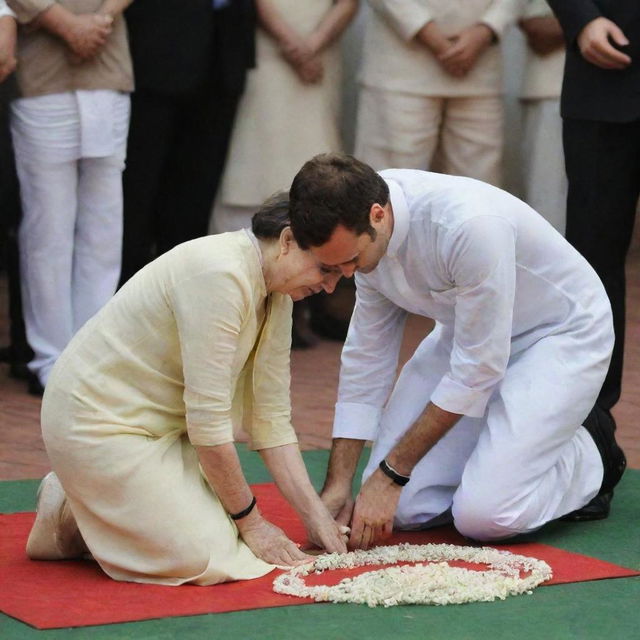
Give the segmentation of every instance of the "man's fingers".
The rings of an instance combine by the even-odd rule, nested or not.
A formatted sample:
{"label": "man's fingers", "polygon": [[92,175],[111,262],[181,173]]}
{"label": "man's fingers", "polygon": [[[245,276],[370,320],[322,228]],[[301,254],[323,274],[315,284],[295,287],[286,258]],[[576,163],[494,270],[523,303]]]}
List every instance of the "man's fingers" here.
{"label": "man's fingers", "polygon": [[336,518],[337,524],[342,526],[348,529],[348,526],[351,522],[352,517],[354,509],[354,503],[351,501],[349,501],[343,505],[338,514]]}
{"label": "man's fingers", "polygon": [[[586,60],[601,68],[608,69],[622,69],[627,66],[623,59],[619,60],[596,49],[589,49],[583,53]],[[611,48],[613,51],[617,51],[615,49]]]}
{"label": "man's fingers", "polygon": [[618,50],[607,41],[599,46],[597,44],[592,50],[592,52],[602,56],[605,60],[611,64],[617,64],[625,66],[632,61],[629,56]]}
{"label": "man's fingers", "polygon": [[355,516],[349,540],[349,547],[354,548],[360,548],[362,538],[363,530],[363,523]]}
{"label": "man's fingers", "polygon": [[450,61],[454,59],[464,51],[464,47],[459,43],[455,43],[450,47],[443,53],[438,56],[438,59],[443,62]]}
{"label": "man's fingers", "polygon": [[609,33],[610,37],[614,40],[614,42],[620,46],[625,46],[629,44],[629,40],[626,37],[623,31],[615,24],[611,24],[609,28]]}

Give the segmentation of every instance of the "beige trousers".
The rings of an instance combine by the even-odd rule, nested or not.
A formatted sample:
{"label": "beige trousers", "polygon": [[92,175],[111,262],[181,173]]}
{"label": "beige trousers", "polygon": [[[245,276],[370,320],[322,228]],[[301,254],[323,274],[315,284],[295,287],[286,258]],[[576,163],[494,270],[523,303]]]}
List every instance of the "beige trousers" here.
{"label": "beige trousers", "polygon": [[441,171],[450,174],[475,178],[499,186],[502,176],[503,124],[503,106],[501,96],[457,97],[434,97],[390,91],[361,86],[357,122],[355,155],[378,170],[391,167]]}

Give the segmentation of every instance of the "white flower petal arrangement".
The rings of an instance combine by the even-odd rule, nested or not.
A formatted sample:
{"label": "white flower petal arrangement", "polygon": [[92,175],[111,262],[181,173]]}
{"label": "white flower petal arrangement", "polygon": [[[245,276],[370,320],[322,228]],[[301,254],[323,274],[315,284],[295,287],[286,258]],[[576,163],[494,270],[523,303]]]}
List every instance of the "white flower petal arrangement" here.
{"label": "white flower petal arrangement", "polygon": [[[541,560],[487,547],[475,547],[440,544],[415,545],[403,543],[398,545],[380,546],[367,551],[359,550],[343,554],[336,553],[319,556],[313,562],[296,567],[276,578],[273,583],[274,592],[293,596],[309,598],[322,602],[366,604],[371,607],[410,604],[444,605],[483,601],[503,600],[508,596],[532,593],[533,589],[553,576],[548,564]],[[304,577],[314,572],[318,574],[328,570],[347,569],[370,565],[393,565],[400,562],[413,562],[421,564],[393,566],[360,574],[353,578],[346,578],[334,586],[325,585],[311,586],[306,584]],[[448,565],[452,561],[488,565],[487,570],[472,570]]]}

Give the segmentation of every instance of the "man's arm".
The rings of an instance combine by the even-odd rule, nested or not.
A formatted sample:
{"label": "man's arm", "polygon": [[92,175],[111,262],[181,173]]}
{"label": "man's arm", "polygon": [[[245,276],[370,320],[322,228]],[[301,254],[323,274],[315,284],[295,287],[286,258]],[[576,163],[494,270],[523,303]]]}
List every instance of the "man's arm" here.
{"label": "man's arm", "polygon": [[[386,539],[391,535],[393,523],[402,487],[396,483],[378,468],[366,481],[356,499],[351,526],[350,547],[366,549]],[[448,412],[430,402],[422,415],[405,434],[384,460],[400,475],[409,476],[415,466],[440,439],[457,423],[462,415]]]}
{"label": "man's arm", "polygon": [[357,276],[356,303],[347,338],[342,352],[339,391],[334,421],[332,446],[326,480],[320,496],[333,516],[341,524],[348,524],[353,506],[352,483],[360,456],[365,442],[376,438],[383,407],[389,396],[395,378],[404,326],[407,313]]}
{"label": "man's arm", "polygon": [[[415,466],[464,414],[471,417],[483,417],[491,394],[504,375],[510,354],[513,307],[515,295],[515,231],[508,221],[488,213],[482,216],[475,216],[458,227],[441,242],[443,268],[451,279],[455,292],[454,347],[450,355],[449,369],[432,392],[430,402],[421,416],[405,433],[387,457],[387,462],[399,475],[408,476]],[[363,486],[354,508],[350,546],[369,547],[390,534],[402,487],[377,469]],[[492,212],[491,201],[474,205]]]}
{"label": "man's arm", "polygon": [[352,487],[356,469],[366,440],[343,438],[333,438],[332,445],[325,482],[321,494],[322,500],[338,523],[344,525],[349,525],[351,521],[354,503],[352,496]]}
{"label": "man's arm", "polygon": [[7,12],[5,3],[0,1],[0,83],[4,81],[15,69],[16,65],[16,22],[14,17]]}
{"label": "man's arm", "polygon": [[589,62],[603,69],[618,70],[626,68],[631,62],[630,57],[613,46],[612,42],[619,47],[623,47],[629,44],[628,40],[623,32],[614,22],[603,16],[598,6],[591,0],[547,0],[558,19],[563,29],[568,47],[577,46],[582,56]]}
{"label": "man's arm", "polygon": [[476,23],[470,25],[458,33],[452,42],[452,46],[438,57],[439,61],[446,70],[453,75],[460,77],[470,72],[476,65],[484,52],[493,44],[499,40],[507,26],[515,22],[520,10],[521,0],[493,0],[488,6],[485,12]]}

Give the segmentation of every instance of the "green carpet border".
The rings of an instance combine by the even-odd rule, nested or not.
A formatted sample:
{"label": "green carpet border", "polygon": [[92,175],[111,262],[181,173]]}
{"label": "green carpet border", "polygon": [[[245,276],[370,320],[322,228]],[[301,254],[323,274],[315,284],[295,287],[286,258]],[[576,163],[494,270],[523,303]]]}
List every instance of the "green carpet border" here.
{"label": "green carpet border", "polygon": [[[371,609],[356,605],[311,605],[173,618],[91,627],[40,631],[0,613],[0,637],[4,640],[28,640],[37,636],[48,639],[117,640],[140,639],[167,640],[177,638],[201,639],[233,638],[269,640],[299,639],[304,640],[348,640],[372,637],[377,639],[482,640],[486,638],[493,640],[593,640],[630,638],[636,635],[640,621],[640,578],[626,578],[556,586],[535,590],[533,594],[496,602],[444,607],[401,607]],[[640,518],[640,470],[628,470],[617,489],[610,519],[589,523],[552,523],[526,539],[593,556],[627,567],[640,569],[640,545],[637,528]],[[0,512],[33,511],[38,480],[0,482]],[[249,483],[269,482],[270,478],[258,455],[241,446],[238,450]],[[309,451],[302,454],[316,489],[322,484],[328,456],[327,451]]]}

